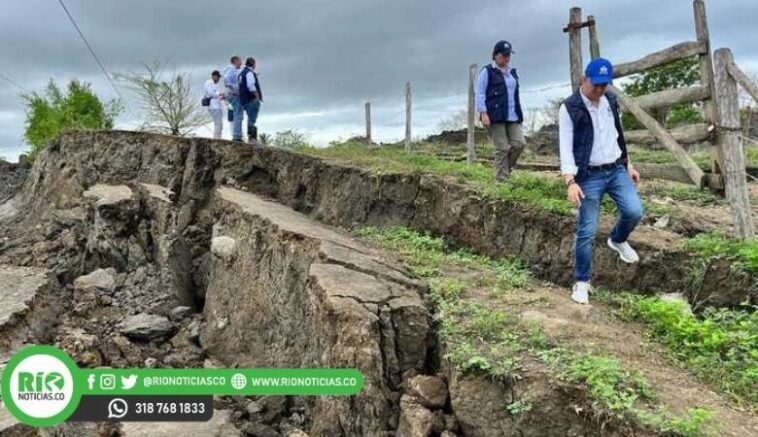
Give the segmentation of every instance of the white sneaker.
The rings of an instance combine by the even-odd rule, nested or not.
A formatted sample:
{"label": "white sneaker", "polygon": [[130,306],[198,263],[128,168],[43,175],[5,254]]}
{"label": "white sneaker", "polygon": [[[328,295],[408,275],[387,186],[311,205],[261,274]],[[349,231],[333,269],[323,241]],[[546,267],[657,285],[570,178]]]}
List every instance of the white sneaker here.
{"label": "white sneaker", "polygon": [[621,260],[627,263],[635,263],[639,261],[639,257],[635,250],[627,242],[617,243],[613,242],[609,236],[607,242],[608,246],[619,254]]}
{"label": "white sneaker", "polygon": [[588,304],[589,302],[588,294],[591,289],[591,286],[589,282],[580,281],[575,283],[572,290],[571,299],[575,302],[581,304]]}

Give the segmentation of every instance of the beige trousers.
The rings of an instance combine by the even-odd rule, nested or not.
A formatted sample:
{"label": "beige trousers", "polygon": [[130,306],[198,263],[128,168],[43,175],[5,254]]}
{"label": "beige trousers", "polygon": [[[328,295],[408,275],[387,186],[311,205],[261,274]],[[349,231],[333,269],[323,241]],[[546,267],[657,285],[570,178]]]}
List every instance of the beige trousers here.
{"label": "beige trousers", "polygon": [[490,125],[489,132],[494,144],[494,167],[496,180],[503,181],[508,178],[512,169],[515,165],[525,145],[525,141],[521,124],[516,122],[508,122],[506,123],[495,123]]}

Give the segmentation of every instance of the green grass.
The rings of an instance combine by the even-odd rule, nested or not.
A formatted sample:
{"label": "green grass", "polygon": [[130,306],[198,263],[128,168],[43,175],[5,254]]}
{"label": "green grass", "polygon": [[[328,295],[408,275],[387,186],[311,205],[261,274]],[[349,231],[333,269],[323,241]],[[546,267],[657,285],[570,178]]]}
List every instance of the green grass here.
{"label": "green grass", "polygon": [[699,257],[704,259],[715,258],[723,258],[731,261],[733,268],[752,274],[758,274],[758,239],[754,239],[743,241],[730,238],[718,233],[703,233],[687,240],[685,246],[689,250],[693,252]]}
{"label": "green grass", "polygon": [[[710,419],[710,412],[695,408],[684,418],[672,413],[655,400],[655,393],[640,372],[626,369],[617,358],[576,351],[552,342],[540,326],[524,323],[512,308],[500,308],[490,302],[481,302],[467,296],[467,284],[443,274],[444,269],[464,266],[479,269],[482,276],[495,276],[494,287],[507,287],[513,290],[524,290],[531,277],[522,263],[512,259],[496,260],[467,250],[445,251],[445,245],[442,239],[404,228],[380,229],[370,227],[356,231],[359,236],[375,241],[385,248],[406,258],[412,270],[430,272],[430,300],[433,305],[439,338],[445,349],[444,359],[462,373],[480,373],[497,380],[517,378],[525,357],[529,355],[539,358],[563,381],[584,385],[596,411],[606,414],[635,419],[659,431],[684,436],[702,435],[705,423]],[[527,399],[519,399],[505,407],[512,416],[531,411],[532,405]]]}
{"label": "green grass", "polygon": [[[671,152],[667,150],[653,150],[648,148],[636,146],[631,146],[628,148],[629,160],[633,163],[670,164],[678,164],[677,160]],[[690,156],[697,165],[701,167],[706,168],[710,166],[711,160],[710,154],[707,152],[695,152],[690,154]]]}
{"label": "green grass", "polygon": [[566,187],[558,177],[546,177],[537,173],[521,171],[517,172],[505,183],[496,183],[492,167],[475,163],[470,165],[466,163],[443,160],[427,154],[409,153],[393,148],[368,149],[361,143],[345,143],[326,148],[300,148],[302,152],[326,158],[345,159],[360,165],[367,166],[381,172],[429,173],[455,179],[459,182],[469,184],[482,193],[503,200],[532,205],[547,211],[563,215],[571,215],[573,207],[566,197]]}
{"label": "green grass", "polygon": [[753,307],[742,310],[706,308],[703,313],[695,316],[683,301],[662,300],[656,297],[645,297],[629,293],[617,294],[599,291],[598,296],[603,300],[617,306],[617,314],[625,319],[641,321],[647,325],[651,336],[665,345],[673,355],[706,381],[726,392],[736,402],[755,408],[758,404],[758,314]]}

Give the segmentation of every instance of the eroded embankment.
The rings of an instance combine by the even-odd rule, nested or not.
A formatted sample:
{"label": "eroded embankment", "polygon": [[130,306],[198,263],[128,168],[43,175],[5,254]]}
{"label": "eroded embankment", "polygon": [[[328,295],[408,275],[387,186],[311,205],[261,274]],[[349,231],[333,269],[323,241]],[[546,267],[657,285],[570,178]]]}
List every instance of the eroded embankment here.
{"label": "eroded embankment", "polygon": [[[204,200],[197,195],[214,183],[226,182],[275,199],[322,222],[349,228],[362,224],[406,226],[447,236],[453,245],[467,246],[493,256],[511,255],[524,259],[539,277],[564,285],[572,283],[572,257],[574,218],[554,214],[531,205],[488,198],[465,186],[430,175],[381,173],[278,149],[199,139],[189,139],[125,132],[84,132],[65,135],[53,143],[27,181],[23,193],[39,192],[34,188],[39,185],[44,198],[65,201],[67,191],[98,182],[115,182],[134,179],[169,187],[185,205],[186,211]],[[604,244],[610,223],[602,223],[598,236],[594,271],[596,284],[612,288],[643,291],[685,291],[695,300],[715,305],[736,305],[745,301],[758,302],[758,290],[753,275],[735,269],[725,260],[698,261],[685,251],[679,235],[649,227],[642,227],[632,237],[643,261],[633,265],[625,265]]]}
{"label": "eroded embankment", "polygon": [[[87,132],[64,135],[39,156],[21,192],[9,202],[1,203],[0,260],[13,285],[0,291],[24,304],[10,307],[0,324],[0,346],[6,355],[28,342],[54,343],[68,351],[81,366],[156,367],[245,366],[268,367],[357,367],[367,380],[361,395],[343,398],[272,397],[220,399],[213,424],[202,433],[299,436],[302,429],[314,436],[389,436],[602,435],[655,434],[628,418],[598,416],[584,387],[557,382],[555,371],[536,361],[514,378],[499,380],[444,365],[445,346],[436,337],[425,286],[380,252],[321,222],[347,227],[366,224],[414,227],[446,235],[453,244],[468,245],[488,254],[524,257],[542,277],[568,282],[573,221],[528,206],[487,199],[460,185],[429,176],[375,173],[286,151],[223,142],[121,132]],[[638,246],[647,260],[638,266],[617,265],[616,258],[599,249],[598,263],[619,269],[620,279],[601,274],[606,284],[650,290],[667,283],[677,287],[685,280],[687,255],[678,248],[675,235],[642,232]],[[60,435],[196,435],[200,428],[157,425],[149,430],[129,424],[59,428]],[[726,268],[722,279],[711,278],[699,290],[717,290],[715,303],[732,303],[755,290],[737,290],[747,278]],[[527,394],[535,406],[515,417],[512,406]]]}

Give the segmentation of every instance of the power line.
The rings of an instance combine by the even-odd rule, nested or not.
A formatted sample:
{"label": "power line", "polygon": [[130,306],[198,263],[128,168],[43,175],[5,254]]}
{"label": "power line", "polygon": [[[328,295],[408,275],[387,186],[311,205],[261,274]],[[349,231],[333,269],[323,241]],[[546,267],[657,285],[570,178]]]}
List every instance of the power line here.
{"label": "power line", "polygon": [[14,86],[18,88],[24,92],[30,95],[30,91],[13,80],[9,78],[1,73],[0,74],[0,79],[2,79]]}
{"label": "power line", "polygon": [[62,0],[58,0],[60,4],[82,40],[88,49],[94,59],[102,71],[106,78],[122,101],[126,102],[123,96],[115,84],[107,71],[105,67],[98,57],[90,44],[79,27],[75,20]]}

